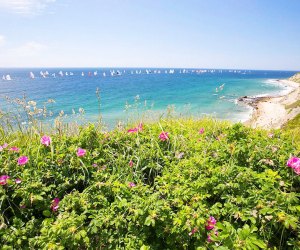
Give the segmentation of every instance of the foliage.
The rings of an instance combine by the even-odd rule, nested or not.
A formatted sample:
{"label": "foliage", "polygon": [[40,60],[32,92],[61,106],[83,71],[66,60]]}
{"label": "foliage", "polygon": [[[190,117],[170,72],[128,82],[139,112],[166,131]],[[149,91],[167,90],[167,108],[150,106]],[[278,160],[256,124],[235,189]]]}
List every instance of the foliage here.
{"label": "foliage", "polygon": [[[53,134],[47,144],[40,143],[43,135],[36,131],[7,133],[0,129],[0,145],[4,146],[0,153],[0,175],[8,175],[9,179],[4,179],[0,187],[0,243],[3,249],[197,249],[300,249],[300,205],[299,201],[300,179],[286,164],[290,156],[300,156],[298,141],[292,140],[292,136],[289,132],[275,131],[270,132],[247,128],[240,124],[231,124],[208,119],[197,120],[185,119],[163,120],[156,123],[139,125],[135,129],[127,130],[118,129],[108,132],[101,132],[92,125],[80,129],[79,134],[71,136],[63,133]],[[17,163],[20,156],[27,156],[29,160],[23,166]],[[208,230],[207,223],[211,216],[217,220]],[[163,131],[166,135],[163,140],[159,136]]]}

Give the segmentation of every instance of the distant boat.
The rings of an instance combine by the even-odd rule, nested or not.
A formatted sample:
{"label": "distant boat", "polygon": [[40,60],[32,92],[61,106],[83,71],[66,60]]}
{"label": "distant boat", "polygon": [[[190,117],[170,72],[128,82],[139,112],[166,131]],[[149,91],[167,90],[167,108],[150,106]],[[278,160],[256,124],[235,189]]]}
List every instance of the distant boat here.
{"label": "distant boat", "polygon": [[68,76],[68,72],[65,72],[65,75]]}
{"label": "distant boat", "polygon": [[34,72],[30,72],[30,78],[33,79],[35,78],[34,74],[32,73]]}
{"label": "distant boat", "polygon": [[97,76],[98,72],[96,70],[94,73],[94,76]]}
{"label": "distant boat", "polygon": [[84,72],[83,73],[82,71],[81,76],[84,76]]}
{"label": "distant boat", "polygon": [[106,77],[106,73],[104,71],[103,73],[103,77]]}
{"label": "distant boat", "polygon": [[44,73],[42,72],[44,71],[40,71],[40,75],[44,78],[46,77]]}
{"label": "distant boat", "polygon": [[47,71],[43,74],[46,76],[50,75],[49,74],[49,72]]}
{"label": "distant boat", "polygon": [[6,80],[6,78],[4,74],[2,77],[3,80]]}
{"label": "distant boat", "polygon": [[54,73],[51,75],[55,78],[56,78],[56,74]]}
{"label": "distant boat", "polygon": [[61,71],[60,70],[58,74],[62,77],[64,76],[63,72]]}
{"label": "distant boat", "polygon": [[73,72],[70,72],[69,75],[72,76],[74,75]]}
{"label": "distant boat", "polygon": [[10,76],[11,75],[6,75],[6,80],[8,81],[12,80]]}

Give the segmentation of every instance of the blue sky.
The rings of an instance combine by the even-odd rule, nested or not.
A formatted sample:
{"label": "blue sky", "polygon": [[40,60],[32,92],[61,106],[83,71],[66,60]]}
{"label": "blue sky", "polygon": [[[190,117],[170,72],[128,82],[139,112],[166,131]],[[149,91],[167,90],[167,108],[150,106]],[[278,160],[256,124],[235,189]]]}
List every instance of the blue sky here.
{"label": "blue sky", "polygon": [[85,0],[0,0],[0,67],[145,67],[177,67],[263,69],[300,70],[300,0],[180,0]]}

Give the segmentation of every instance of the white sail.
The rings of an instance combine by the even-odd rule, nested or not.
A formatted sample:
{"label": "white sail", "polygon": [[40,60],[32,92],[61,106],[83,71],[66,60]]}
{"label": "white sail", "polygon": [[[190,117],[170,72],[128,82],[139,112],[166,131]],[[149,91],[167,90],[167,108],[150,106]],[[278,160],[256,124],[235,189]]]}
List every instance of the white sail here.
{"label": "white sail", "polygon": [[2,77],[3,80],[6,80],[6,78],[4,74]]}
{"label": "white sail", "polygon": [[82,71],[81,76],[84,76],[84,72],[83,73]]}
{"label": "white sail", "polygon": [[10,81],[11,80],[12,80],[10,76],[11,75],[6,75],[6,80]]}
{"label": "white sail", "polygon": [[30,72],[30,78],[33,79],[35,78],[34,74],[32,73],[34,72]]}
{"label": "white sail", "polygon": [[94,73],[94,76],[97,76],[98,72],[96,70]]}

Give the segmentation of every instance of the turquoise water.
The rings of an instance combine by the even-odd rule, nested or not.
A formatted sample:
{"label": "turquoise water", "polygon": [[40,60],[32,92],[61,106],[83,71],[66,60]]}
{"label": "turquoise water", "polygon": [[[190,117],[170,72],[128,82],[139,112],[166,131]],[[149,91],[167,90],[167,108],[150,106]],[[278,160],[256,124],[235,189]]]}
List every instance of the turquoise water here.
{"label": "turquoise water", "polygon": [[[57,116],[62,109],[67,116],[71,116],[74,110],[77,114],[80,107],[85,110],[85,119],[95,121],[98,116],[98,102],[95,91],[99,87],[101,98],[101,113],[105,122],[111,125],[115,124],[120,120],[126,120],[128,112],[123,111],[130,105],[129,112],[134,112],[137,105],[140,111],[151,110],[164,115],[168,106],[173,105],[177,114],[200,116],[208,114],[221,119],[227,119],[235,121],[242,121],[248,118],[251,111],[249,107],[237,104],[236,99],[241,96],[266,95],[273,95],[288,90],[285,86],[280,85],[271,79],[283,79],[291,76],[296,72],[288,71],[210,70],[182,69],[174,69],[174,74],[171,69],[148,69],[148,75],[145,69],[127,69],[71,68],[52,68],[50,69],[0,69],[0,76],[10,74],[11,81],[0,79],[0,107],[3,111],[8,107],[4,97],[8,96],[13,98],[20,97],[25,94],[28,100],[34,100],[40,105],[49,99],[54,99],[56,103],[49,105],[49,111],[53,112],[53,117]],[[40,73],[48,71],[49,75],[43,77]],[[30,71],[34,73],[35,79],[30,79]],[[113,77],[111,74],[113,69],[115,73]],[[63,76],[58,74],[62,70]],[[223,84],[223,91],[219,88]],[[115,74],[118,69],[119,75]]]}

